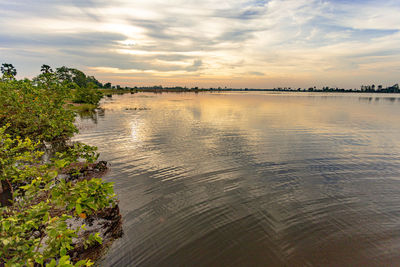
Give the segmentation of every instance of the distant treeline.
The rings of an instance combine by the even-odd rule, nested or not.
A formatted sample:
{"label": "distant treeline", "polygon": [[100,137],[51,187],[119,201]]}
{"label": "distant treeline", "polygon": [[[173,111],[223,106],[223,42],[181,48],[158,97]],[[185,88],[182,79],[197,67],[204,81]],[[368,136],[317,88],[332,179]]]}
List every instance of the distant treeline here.
{"label": "distant treeline", "polygon": [[[148,86],[128,86],[114,85],[110,82],[102,83],[97,80],[94,76],[87,76],[80,70],[63,66],[55,69],[55,72],[49,65],[42,65],[41,70],[42,74],[53,74],[61,82],[65,84],[70,83],[76,84],[80,87],[85,87],[92,86],[99,89],[130,90],[156,92],[188,92],[211,91],[288,91],[311,92],[356,92],[379,93],[400,93],[399,84],[396,84],[392,86],[384,87],[381,85],[363,85],[359,88],[345,89],[346,88],[331,87],[327,86],[320,88],[315,87],[303,88],[281,87],[270,89],[239,88],[217,87],[204,88],[180,86],[170,87],[163,87],[162,85]],[[17,72],[12,64],[3,63],[1,67],[1,71],[5,76],[16,77]],[[38,78],[36,76],[33,80]]]}
{"label": "distant treeline", "polygon": [[352,92],[379,93],[400,93],[399,87],[398,83],[394,85],[389,87],[384,87],[381,85],[377,86],[373,85],[369,86],[363,86],[359,89],[349,89],[328,87],[316,88],[318,87],[302,88],[281,87],[270,89],[236,88],[221,87],[213,88],[207,88],[191,87],[193,88],[175,86],[177,87],[150,86],[148,87],[138,87],[136,86],[132,88],[127,87],[124,89],[134,89],[139,91],[160,92],[189,92],[212,91],[279,91],[296,92],[294,91],[303,92]]}
{"label": "distant treeline", "polygon": [[138,87],[139,86],[131,87],[127,87],[123,88],[119,86],[115,87],[118,89],[134,90],[138,91],[157,92],[190,92],[213,91],[285,91],[292,92],[296,91],[301,92],[349,92],[382,93],[400,93],[399,86],[400,85],[396,84],[388,87],[384,87],[381,85],[376,86],[374,85],[363,86],[359,89],[349,89],[328,87],[316,88],[318,87],[301,88],[281,87],[270,89],[263,89],[243,88],[213,87],[208,88],[190,87],[192,88],[179,86],[171,87],[164,87],[160,85],[156,86]]}
{"label": "distant treeline", "polygon": [[302,88],[294,89],[290,87],[280,88],[275,88],[271,90],[274,91],[298,91],[319,92],[358,92],[379,93],[400,93],[399,86],[400,85],[396,84],[395,85],[387,87],[383,87],[382,85],[374,86],[376,85],[362,85],[359,90],[355,88],[353,89],[335,88],[327,86],[326,87],[318,88],[314,86],[307,89],[306,88]]}

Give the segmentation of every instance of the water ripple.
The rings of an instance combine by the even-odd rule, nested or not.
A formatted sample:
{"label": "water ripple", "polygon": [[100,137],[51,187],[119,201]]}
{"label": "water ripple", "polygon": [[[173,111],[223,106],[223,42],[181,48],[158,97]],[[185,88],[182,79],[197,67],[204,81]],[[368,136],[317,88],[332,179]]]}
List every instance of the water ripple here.
{"label": "water ripple", "polygon": [[[242,94],[166,94],[158,95],[144,94],[119,96],[103,104],[104,111],[96,120],[97,124],[87,119],[78,121],[81,131],[77,139],[99,147],[101,158],[110,162],[111,170],[105,179],[114,182],[124,220],[125,237],[116,241],[102,263],[105,266],[357,266],[395,266],[400,264],[400,125],[400,109],[390,101],[360,101],[359,95],[273,94],[251,92]],[[146,107],[146,110],[134,110],[133,107]]]}

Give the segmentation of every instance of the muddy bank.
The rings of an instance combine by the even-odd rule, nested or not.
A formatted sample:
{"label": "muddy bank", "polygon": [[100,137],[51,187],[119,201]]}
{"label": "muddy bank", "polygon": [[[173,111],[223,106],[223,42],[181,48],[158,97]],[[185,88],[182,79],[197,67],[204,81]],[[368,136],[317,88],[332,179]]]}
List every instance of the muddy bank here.
{"label": "muddy bank", "polygon": [[[67,225],[69,229],[78,230],[77,237],[72,239],[71,249],[66,253],[70,256],[70,260],[75,263],[81,260],[90,259],[93,263],[101,258],[115,239],[119,238],[123,235],[122,224],[122,217],[120,213],[118,202],[111,206],[107,207],[89,215],[83,213],[78,216],[72,211],[58,206],[51,206],[49,213],[52,218],[60,217],[65,214],[72,217],[66,220]],[[63,170],[55,179],[58,181],[64,180],[73,184],[83,180],[90,180],[94,178],[101,178],[108,170],[107,162],[102,161],[91,164],[79,163],[73,164]],[[9,205],[12,198],[12,192],[19,185],[12,185],[2,180],[0,190],[0,200],[2,200],[2,206]],[[43,240],[43,244],[46,244],[47,236],[43,228],[34,229],[30,234],[34,237]],[[30,203],[34,205],[45,201],[50,198],[51,193],[51,189],[39,195]],[[101,242],[87,242],[90,236],[96,234],[100,238]],[[0,267],[4,266],[4,259],[0,259]],[[47,246],[45,245],[40,249],[43,249]],[[36,262],[34,266],[39,266]]]}
{"label": "muddy bank", "polygon": [[[89,259],[95,262],[101,258],[115,239],[119,238],[123,235],[122,224],[122,218],[120,214],[118,204],[113,208],[108,208],[98,212],[98,213],[85,219],[75,218],[68,220],[67,222],[71,228],[81,227],[84,223],[86,230],[79,233],[79,236],[74,249],[68,252],[73,262],[76,262],[85,259]],[[88,238],[90,234],[94,234],[99,232],[99,236],[103,239],[101,244],[97,243],[86,247],[84,241]]]}
{"label": "muddy bank", "polygon": [[[74,243],[74,248],[68,252],[73,262],[76,262],[85,259],[89,259],[95,262],[101,258],[115,239],[119,238],[123,235],[122,220],[118,204],[114,207],[106,208],[84,218],[74,217],[66,221],[69,227],[73,229],[81,228],[81,226],[85,225],[85,230],[79,232],[79,236]],[[68,181],[77,181],[85,179],[89,180],[93,178],[101,178],[108,170],[107,162],[103,161],[91,164],[80,166],[79,174],[78,177],[73,169],[65,170],[64,175],[68,176],[64,178]],[[101,244],[96,242],[95,244],[88,246],[85,242],[91,234],[96,234],[97,232],[102,239]],[[79,166],[74,166],[74,169]]]}

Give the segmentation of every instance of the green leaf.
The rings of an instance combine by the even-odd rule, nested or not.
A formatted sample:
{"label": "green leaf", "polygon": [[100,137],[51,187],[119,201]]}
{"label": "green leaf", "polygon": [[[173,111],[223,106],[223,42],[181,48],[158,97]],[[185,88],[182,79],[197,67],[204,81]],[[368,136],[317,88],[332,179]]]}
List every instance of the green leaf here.
{"label": "green leaf", "polygon": [[53,267],[57,266],[57,263],[55,259],[52,259],[50,263],[45,266],[48,267]]}
{"label": "green leaf", "polygon": [[43,265],[44,261],[42,257],[35,257],[35,262],[37,262],[39,264]]}
{"label": "green leaf", "polygon": [[11,242],[7,239],[3,239],[2,242],[4,246],[6,246]]}
{"label": "green leaf", "polygon": [[50,216],[49,212],[46,212],[44,216],[43,217],[43,221],[46,222],[49,220],[49,216]]}
{"label": "green leaf", "polygon": [[97,233],[94,235],[94,239],[100,244],[102,244],[102,239],[99,235],[99,233]]}
{"label": "green leaf", "polygon": [[65,256],[67,252],[66,248],[64,247],[63,246],[60,250],[60,254],[61,256]]}
{"label": "green leaf", "polygon": [[5,220],[5,222],[4,220],[2,224],[4,229],[6,231],[8,231],[10,229],[11,223],[9,220]]}
{"label": "green leaf", "polygon": [[85,266],[87,262],[86,260],[80,260],[82,261],[78,261],[75,265],[75,267]]}
{"label": "green leaf", "polygon": [[77,214],[81,214],[82,212],[82,208],[80,204],[76,204],[75,209]]}

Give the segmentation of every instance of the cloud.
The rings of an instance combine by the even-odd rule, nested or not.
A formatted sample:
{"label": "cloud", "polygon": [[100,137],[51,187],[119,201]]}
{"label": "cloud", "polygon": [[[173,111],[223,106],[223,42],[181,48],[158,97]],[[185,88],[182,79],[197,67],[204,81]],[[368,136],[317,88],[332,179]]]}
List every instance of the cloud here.
{"label": "cloud", "polygon": [[194,72],[200,69],[203,63],[202,64],[202,60],[196,60],[192,63],[194,64],[186,68],[186,71],[193,72]]}
{"label": "cloud", "polygon": [[159,0],[120,0],[106,1],[100,0],[70,1],[39,0],[34,2],[25,0],[18,1],[0,0],[0,59],[17,65],[20,75],[31,77],[36,74],[40,65],[46,63],[56,65],[72,65],[104,78],[130,75],[141,76],[159,82],[168,77],[170,83],[174,78],[177,85],[181,85],[180,76],[186,85],[190,79],[194,82],[201,82],[200,87],[215,84],[214,80],[227,81],[233,86],[242,86],[246,82],[260,88],[281,86],[304,87],[320,82],[322,86],[334,81],[338,86],[349,87],[357,86],[367,78],[377,83],[384,78],[389,83],[396,82],[400,60],[400,16],[400,4],[396,1],[290,0],[242,0],[220,1],[206,0],[202,1],[188,0],[165,1]]}
{"label": "cloud", "polygon": [[255,71],[251,71],[247,73],[250,75],[259,76],[264,76],[264,73]]}
{"label": "cloud", "polygon": [[0,33],[0,45],[6,47],[47,47],[83,47],[87,48],[100,47],[106,47],[110,46],[115,45],[120,41],[125,40],[126,37],[120,34],[115,33],[95,32],[84,32],[80,33],[66,33],[62,34],[58,33],[50,34],[43,34],[39,33],[31,34],[28,33],[23,35],[17,34],[12,34],[8,33],[4,34]]}

